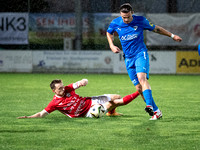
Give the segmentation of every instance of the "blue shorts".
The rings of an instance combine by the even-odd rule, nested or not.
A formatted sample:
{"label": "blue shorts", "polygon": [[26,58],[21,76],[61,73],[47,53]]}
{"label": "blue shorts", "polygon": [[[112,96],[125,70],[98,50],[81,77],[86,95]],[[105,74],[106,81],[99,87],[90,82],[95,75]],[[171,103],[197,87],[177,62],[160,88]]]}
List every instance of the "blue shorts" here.
{"label": "blue shorts", "polygon": [[146,73],[147,75],[147,79],[149,79],[149,57],[147,52],[142,52],[139,56],[131,58],[125,58],[125,63],[128,74],[131,80],[134,85],[135,86],[139,84],[139,81],[137,77],[137,73]]}

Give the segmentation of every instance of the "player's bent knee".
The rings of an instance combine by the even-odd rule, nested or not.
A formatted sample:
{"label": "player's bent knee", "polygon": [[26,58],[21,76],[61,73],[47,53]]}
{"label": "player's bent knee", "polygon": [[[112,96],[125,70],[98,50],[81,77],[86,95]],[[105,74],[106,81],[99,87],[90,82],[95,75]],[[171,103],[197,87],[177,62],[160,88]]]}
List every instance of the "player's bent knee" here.
{"label": "player's bent knee", "polygon": [[121,99],[121,96],[117,94],[112,94],[111,97],[111,101],[115,100],[116,99]]}

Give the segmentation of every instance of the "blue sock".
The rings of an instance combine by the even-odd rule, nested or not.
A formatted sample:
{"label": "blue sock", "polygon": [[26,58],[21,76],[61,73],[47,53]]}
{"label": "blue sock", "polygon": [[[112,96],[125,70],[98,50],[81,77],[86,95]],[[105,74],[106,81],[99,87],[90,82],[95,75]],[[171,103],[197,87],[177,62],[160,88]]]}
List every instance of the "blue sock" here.
{"label": "blue sock", "polygon": [[148,105],[152,106],[152,97],[151,90],[147,89],[144,91],[143,90],[143,95],[145,99],[146,103],[146,105]]}
{"label": "blue sock", "polygon": [[154,101],[153,96],[152,99],[152,103],[153,111],[155,112],[158,108]]}
{"label": "blue sock", "polygon": [[150,89],[146,89],[148,90],[143,91],[143,95],[145,99],[146,103],[146,105],[148,105],[152,106],[154,111],[156,111],[158,108],[154,101],[153,97],[152,96],[152,91]]}

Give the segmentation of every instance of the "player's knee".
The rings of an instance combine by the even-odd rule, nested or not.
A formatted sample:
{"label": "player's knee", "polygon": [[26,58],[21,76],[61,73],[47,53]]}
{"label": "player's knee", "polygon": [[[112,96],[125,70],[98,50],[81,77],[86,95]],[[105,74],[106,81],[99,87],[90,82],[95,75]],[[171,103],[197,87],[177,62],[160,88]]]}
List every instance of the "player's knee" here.
{"label": "player's knee", "polygon": [[142,85],[145,84],[146,80],[147,82],[146,74],[142,73],[138,74],[137,75],[138,79],[140,84]]}
{"label": "player's knee", "polygon": [[143,85],[145,82],[146,81],[145,78],[138,78],[140,84]]}
{"label": "player's knee", "polygon": [[119,95],[115,95],[115,99],[120,99],[123,98]]}
{"label": "player's knee", "polygon": [[117,94],[113,94],[112,96],[111,94],[111,99],[112,101],[116,99],[121,99],[121,96]]}

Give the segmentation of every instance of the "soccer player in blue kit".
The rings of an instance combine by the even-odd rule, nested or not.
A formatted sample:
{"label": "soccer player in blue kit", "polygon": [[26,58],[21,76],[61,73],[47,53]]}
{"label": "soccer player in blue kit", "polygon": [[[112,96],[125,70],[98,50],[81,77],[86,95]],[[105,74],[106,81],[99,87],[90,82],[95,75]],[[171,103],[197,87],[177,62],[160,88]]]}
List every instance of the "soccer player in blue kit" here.
{"label": "soccer player in blue kit", "polygon": [[177,35],[175,35],[161,27],[153,24],[148,21],[145,17],[133,15],[133,11],[132,7],[128,2],[120,6],[120,14],[121,16],[113,20],[110,24],[107,30],[107,37],[109,44],[111,50],[115,53],[119,53],[120,49],[114,45],[113,40],[114,40],[113,35],[114,32],[117,32],[121,43],[125,59],[126,68],[129,76],[132,82],[142,97],[146,104],[145,111],[151,116],[150,120],[156,120],[162,118],[162,113],[157,106],[154,101],[150,85],[148,81],[149,75],[149,58],[145,44],[143,40],[143,30],[147,30],[167,36],[178,42],[182,42],[182,38]]}

